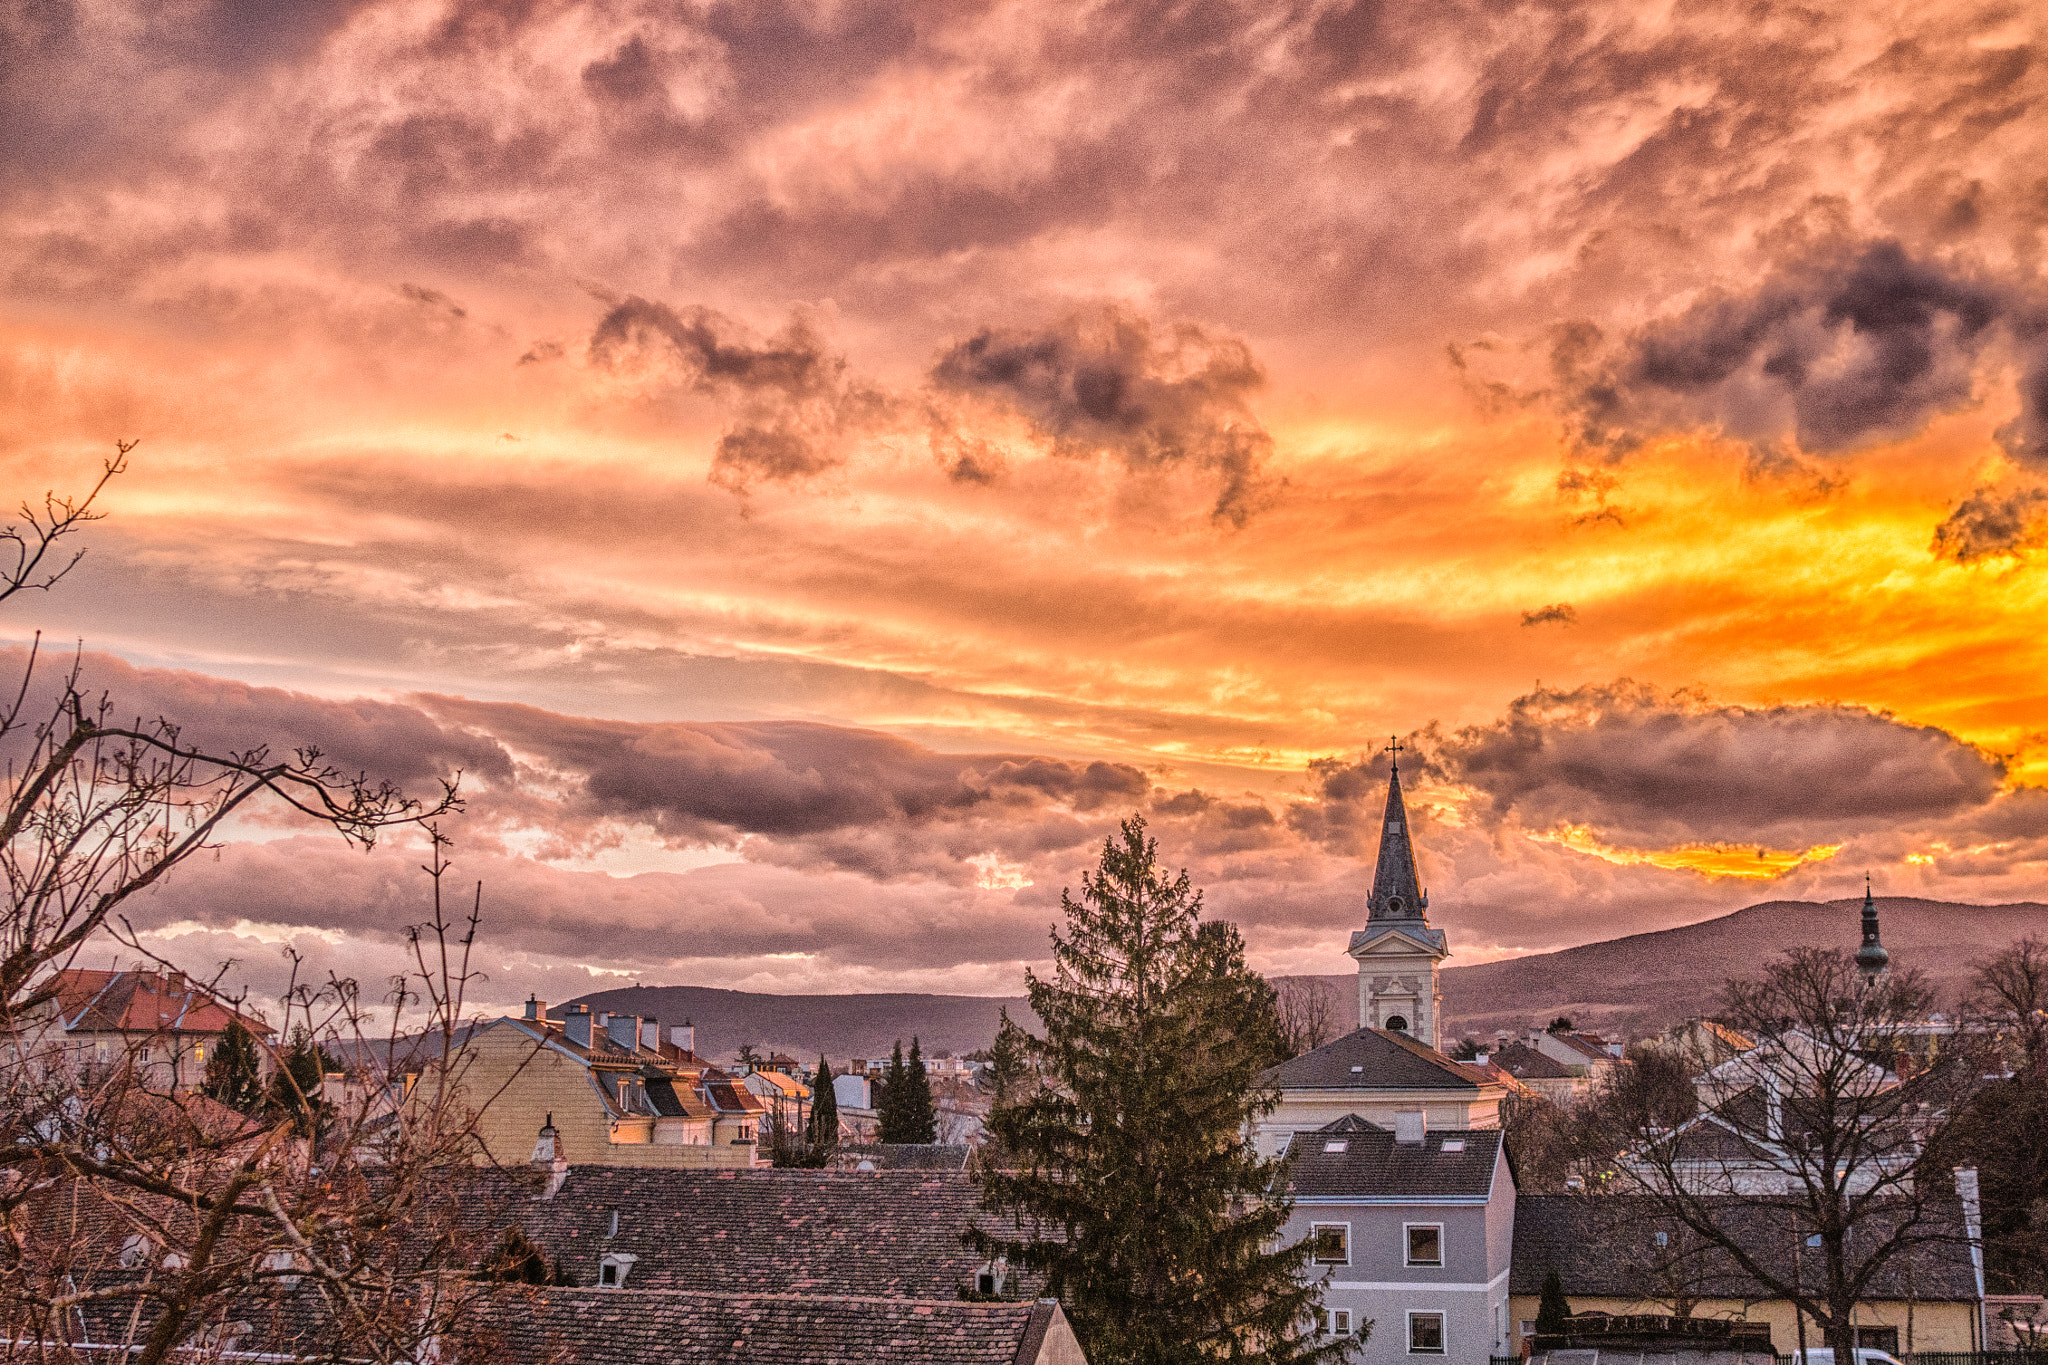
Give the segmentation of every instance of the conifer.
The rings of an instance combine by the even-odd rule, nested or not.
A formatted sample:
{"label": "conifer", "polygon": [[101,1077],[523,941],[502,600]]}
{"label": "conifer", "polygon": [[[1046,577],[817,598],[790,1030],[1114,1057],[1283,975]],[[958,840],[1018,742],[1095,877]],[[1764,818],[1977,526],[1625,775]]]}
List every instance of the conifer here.
{"label": "conifer", "polygon": [[915,1035],[906,1067],[906,1081],[902,1112],[905,1136],[904,1141],[926,1144],[937,1142],[937,1113],[930,1086],[929,1076],[922,1057],[920,1040]]}
{"label": "conifer", "polygon": [[1549,1335],[1566,1333],[1572,1312],[1563,1290],[1559,1274],[1552,1266],[1547,1271],[1541,1286],[1535,1327],[1538,1334]]}
{"label": "conifer", "polygon": [[253,1114],[261,1105],[263,1094],[260,1066],[254,1038],[238,1020],[230,1019],[227,1029],[207,1060],[201,1091],[205,1096],[240,1112]]}
{"label": "conifer", "polygon": [[904,1143],[913,1140],[905,1135],[909,1130],[905,1106],[909,1088],[907,1069],[900,1040],[895,1044],[890,1063],[882,1081],[882,1093],[877,1101],[879,1141],[883,1143]]}
{"label": "conifer", "polygon": [[1171,1365],[1227,1359],[1273,1363],[1335,1361],[1360,1348],[1365,1336],[1317,1336],[1312,1327],[1321,1287],[1308,1276],[1309,1244],[1276,1245],[1291,1213],[1281,1162],[1260,1158],[1247,1131],[1276,1101],[1257,1079],[1282,1046],[1271,990],[1244,962],[1242,942],[1228,923],[1200,924],[1200,898],[1185,875],[1163,876],[1142,818],[1133,816],[1104,847],[1097,872],[1083,876],[1080,900],[1063,894],[1067,933],[1053,932],[1053,979],[1027,974],[1030,1003],[1045,1026],[1045,1037],[1016,1039],[1039,1067],[1041,1084],[1026,1084],[1012,1071],[987,1123],[1002,1156],[979,1167],[983,1208],[999,1216],[967,1234],[979,1253],[1043,1275],[1097,1365]]}
{"label": "conifer", "polygon": [[809,1120],[808,1141],[812,1149],[828,1158],[838,1144],[839,1124],[833,1080],[826,1060],[822,1054],[812,1084],[812,1106]]}

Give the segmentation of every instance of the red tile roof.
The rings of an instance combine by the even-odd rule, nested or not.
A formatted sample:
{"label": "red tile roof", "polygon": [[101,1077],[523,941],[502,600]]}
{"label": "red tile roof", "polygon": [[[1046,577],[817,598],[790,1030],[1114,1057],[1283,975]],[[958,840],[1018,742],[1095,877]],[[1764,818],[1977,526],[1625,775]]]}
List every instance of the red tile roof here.
{"label": "red tile roof", "polygon": [[259,1017],[241,1013],[183,974],[151,970],[66,969],[58,975],[56,1003],[67,1032],[115,1032],[151,1034],[162,1031],[205,1034],[223,1034],[233,1019],[259,1038],[269,1037],[272,1029]]}

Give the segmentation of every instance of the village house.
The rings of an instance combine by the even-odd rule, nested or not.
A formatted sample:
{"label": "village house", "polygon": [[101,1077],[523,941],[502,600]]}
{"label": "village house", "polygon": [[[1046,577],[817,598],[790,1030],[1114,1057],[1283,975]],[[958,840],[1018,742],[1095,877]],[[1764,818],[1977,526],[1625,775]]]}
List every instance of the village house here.
{"label": "village house", "polygon": [[[1533,1336],[1543,1278],[1555,1271],[1574,1313],[1656,1314],[1739,1319],[1768,1325],[1774,1350],[1782,1357],[1797,1349],[1800,1331],[1792,1306],[1745,1273],[1721,1250],[1703,1246],[1681,1226],[1660,1214],[1651,1200],[1629,1195],[1527,1195],[1517,1204],[1510,1289],[1517,1339]],[[1857,1310],[1860,1344],[1890,1353],[1983,1351],[1982,1292],[1966,1202],[1970,1182],[1963,1181],[1964,1191],[1935,1210],[1953,1239],[1917,1244],[1888,1263]],[[1735,1232],[1747,1251],[1783,1279],[1793,1278],[1792,1256],[1800,1255],[1808,1284],[1824,1281],[1819,1249],[1806,1246],[1789,1210],[1728,1196],[1716,1224]],[[1823,1346],[1819,1328],[1810,1319],[1805,1325],[1809,1347]]]}
{"label": "village house", "polygon": [[1491,1064],[1518,1081],[1530,1091],[1561,1107],[1568,1107],[1586,1094],[1593,1084],[1582,1068],[1576,1071],[1542,1051],[1523,1043],[1508,1043],[1492,1052],[1479,1054],[1475,1061]]}
{"label": "village house", "polygon": [[810,1087],[786,1072],[756,1068],[748,1071],[742,1080],[746,1089],[761,1101],[766,1111],[801,1129],[808,1119],[812,1094]]}
{"label": "village house", "polygon": [[1360,1360],[1395,1361],[1422,1355],[1474,1362],[1507,1353],[1509,1337],[1508,1282],[1516,1207],[1515,1185],[1500,1130],[1424,1131],[1419,1114],[1409,1113],[1392,1132],[1353,1114],[1291,1140],[1290,1188],[1296,1206],[1282,1237],[1312,1242],[1310,1271],[1323,1279],[1317,1330],[1346,1337],[1373,1323]]}
{"label": "village house", "polygon": [[592,1013],[587,1006],[569,1006],[560,1019],[550,1018],[544,1001],[528,1000],[524,1018],[504,1017],[473,1029],[461,1043],[457,1079],[479,1108],[478,1139],[493,1161],[508,1165],[529,1161],[545,1128],[550,1157],[580,1163],[673,1167],[751,1167],[757,1160],[758,1128],[766,1107],[737,1079],[695,1057],[693,1028],[675,1025],[665,1038],[656,1019]]}
{"label": "village house", "polygon": [[[271,1041],[274,1032],[262,1018],[242,1012],[181,972],[164,968],[105,970],[71,968],[57,973],[55,999],[23,1019],[1,1057],[40,1069],[66,1069],[76,1076],[114,1065],[134,1067],[145,1088],[160,1092],[196,1090],[204,1081],[208,1059],[234,1021],[260,1042]],[[266,1076],[271,1066],[266,1049],[258,1048],[259,1067]]]}

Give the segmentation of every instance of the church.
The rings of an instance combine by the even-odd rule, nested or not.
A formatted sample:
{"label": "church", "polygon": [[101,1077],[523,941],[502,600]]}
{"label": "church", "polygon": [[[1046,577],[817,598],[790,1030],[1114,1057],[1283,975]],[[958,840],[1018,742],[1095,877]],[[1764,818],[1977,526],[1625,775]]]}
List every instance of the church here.
{"label": "church", "polygon": [[1347,952],[1358,963],[1359,1030],[1269,1070],[1263,1079],[1279,1091],[1280,1103],[1257,1127],[1258,1149],[1267,1156],[1282,1153],[1294,1137],[1353,1114],[1413,1142],[1428,1132],[1496,1128],[1506,1086],[1483,1066],[1453,1061],[1443,1054],[1439,966],[1449,955],[1444,933],[1428,924],[1428,897],[1421,885],[1398,769],[1398,747],[1389,746],[1394,756],[1366,925],[1352,934]]}

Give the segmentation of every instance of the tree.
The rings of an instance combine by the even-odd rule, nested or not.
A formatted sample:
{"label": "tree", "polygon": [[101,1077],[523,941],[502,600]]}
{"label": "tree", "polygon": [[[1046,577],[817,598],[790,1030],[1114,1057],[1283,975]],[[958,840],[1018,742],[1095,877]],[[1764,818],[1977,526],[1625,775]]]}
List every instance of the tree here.
{"label": "tree", "polygon": [[1546,1031],[1553,1034],[1573,1032],[1574,1028],[1574,1022],[1569,1016],[1559,1016],[1549,1024]]}
{"label": "tree", "polygon": [[298,1121],[302,1132],[311,1132],[316,1125],[325,1075],[340,1070],[331,1055],[313,1039],[309,1029],[302,1023],[293,1028],[287,1046],[281,1055],[269,1089],[268,1103],[275,1111],[291,1115]]}
{"label": "tree", "polygon": [[1260,1158],[1245,1135],[1277,1100],[1257,1079],[1277,1048],[1280,1030],[1270,987],[1246,966],[1234,928],[1200,923],[1201,900],[1185,875],[1162,875],[1142,818],[1133,816],[1103,848],[1097,871],[1083,876],[1081,899],[1062,893],[1067,932],[1053,931],[1054,976],[1026,973],[1030,1002],[1045,1026],[1045,1037],[1017,1039],[1041,1067],[1044,1084],[1026,1084],[994,1106],[987,1123],[1003,1155],[977,1169],[984,1209],[999,1216],[966,1234],[981,1254],[1044,1274],[1048,1292],[1060,1298],[1091,1360],[1107,1365],[1235,1359],[1266,1362],[1335,1360],[1359,1347],[1361,1337],[1316,1339],[1310,1326],[1320,1291],[1306,1276],[1311,1244],[1277,1245],[1292,1210],[1279,1162]]}
{"label": "tree", "polygon": [[1321,1046],[1336,1034],[1337,994],[1328,981],[1313,977],[1291,977],[1283,980],[1277,990],[1277,1005],[1284,1054],[1279,1060],[1288,1060]]}
{"label": "tree", "polygon": [[207,1061],[201,1092],[209,1098],[239,1112],[252,1114],[258,1111],[264,1098],[264,1090],[255,1039],[238,1019],[232,1019]]}
{"label": "tree", "polygon": [[929,1145],[937,1140],[937,1112],[930,1086],[929,1077],[922,1057],[920,1041],[915,1035],[905,1070],[905,1083],[899,1111],[902,1137],[890,1140]]}
{"label": "tree", "polygon": [[[1669,1052],[1643,1051],[1579,1110],[1595,1147],[1626,1153],[1611,1170],[1615,1187],[1635,1197],[1616,1205],[1670,1235],[1685,1233],[1689,1256],[1739,1273],[1820,1324],[1827,1345],[1840,1353],[1852,1348],[1856,1305],[1879,1274],[1902,1257],[1964,1254],[1950,1173],[1959,1153],[1953,1116],[1973,1091],[1981,1066],[1969,1034],[1952,1034],[1945,1050],[1928,1056],[1920,1026],[1933,1000],[1918,973],[1897,971],[1866,979],[1847,953],[1799,947],[1771,962],[1757,980],[1729,982],[1722,1019],[1758,1044],[1688,1086],[1682,1060]],[[1694,1115],[1695,1096],[1711,1107]],[[1652,1070],[1662,1057],[1669,1075]]]}
{"label": "tree", "polygon": [[743,1042],[739,1047],[736,1054],[736,1064],[744,1070],[760,1069],[764,1059],[753,1042]]}
{"label": "tree", "polygon": [[1547,1270],[1541,1286],[1538,1311],[1535,1325],[1538,1335],[1558,1335],[1566,1332],[1572,1312],[1563,1290],[1558,1271],[1553,1267]]}
{"label": "tree", "polygon": [[907,1121],[904,1112],[903,1103],[908,1090],[908,1072],[900,1039],[895,1042],[890,1064],[876,1087],[880,1093],[874,1098],[878,1118],[878,1140],[884,1143],[906,1142]]}
{"label": "tree", "polygon": [[832,1151],[836,1150],[839,1139],[839,1122],[834,1081],[825,1058],[821,1055],[812,1084],[813,1095],[808,1134],[811,1146],[822,1151],[828,1159]]}
{"label": "tree", "polygon": [[1961,1112],[1956,1130],[1959,1162],[1980,1170],[1987,1279],[1993,1292],[2040,1293],[2048,1286],[2048,1145],[2039,1140],[2048,1127],[2048,941],[2030,935],[1974,966],[1971,989],[1965,1003],[1965,1018],[1972,1026],[1996,1032],[2001,1063],[1985,1068],[1994,1076]]}
{"label": "tree", "polygon": [[[79,664],[51,679],[32,648],[11,701],[0,703],[0,738],[11,758],[0,784],[0,865],[7,886],[0,917],[0,1166],[0,1338],[68,1341],[80,1330],[124,1335],[132,1365],[164,1365],[224,1320],[303,1291],[325,1313],[326,1343],[339,1351],[375,1341],[382,1358],[411,1358],[460,1314],[460,1296],[423,1288],[420,1271],[470,1263],[462,1242],[462,1180],[474,1141],[475,1107],[464,1099],[448,1040],[460,1019],[476,918],[459,944],[449,942],[436,871],[434,917],[412,931],[413,966],[394,974],[390,1028],[428,1026],[441,1036],[436,1058],[417,1069],[407,1125],[366,1103],[353,1106],[316,1163],[301,1159],[297,1123],[265,1114],[253,1079],[264,1045],[234,1040],[206,1079],[250,1114],[149,1085],[145,1050],[81,1074],[50,1048],[54,1008],[80,952],[117,943],[164,968],[126,927],[125,906],[220,839],[229,822],[246,813],[313,824],[365,848],[394,826],[424,831],[444,872],[433,816],[460,808],[453,778],[432,804],[337,768],[311,747],[280,757],[265,749],[199,749],[169,719],[122,721],[113,698],[87,694]],[[58,542],[98,517],[92,503],[133,447],[124,442],[86,499],[46,498],[0,535],[16,551],[11,569],[0,565],[0,601],[55,584],[69,568]],[[282,1010],[314,1037],[347,1038],[359,1059],[376,1055],[360,986],[351,980],[299,983],[295,965]],[[363,1061],[365,1095],[387,1094],[390,1075]]]}

